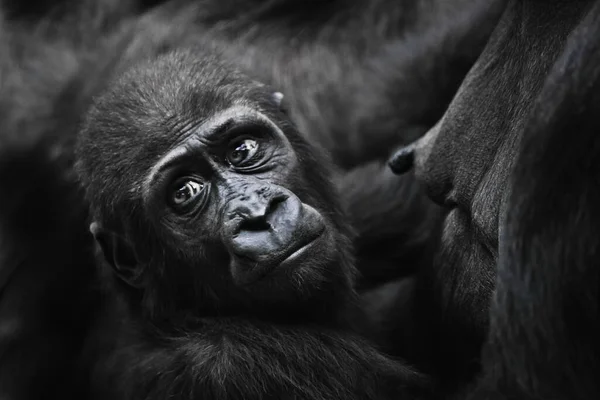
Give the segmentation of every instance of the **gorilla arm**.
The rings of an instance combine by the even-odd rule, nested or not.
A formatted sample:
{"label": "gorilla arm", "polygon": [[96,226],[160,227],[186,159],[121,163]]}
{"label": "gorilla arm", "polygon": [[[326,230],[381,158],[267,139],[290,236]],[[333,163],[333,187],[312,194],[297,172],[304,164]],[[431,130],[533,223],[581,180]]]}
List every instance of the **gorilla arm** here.
{"label": "gorilla arm", "polygon": [[[236,320],[220,319],[202,319],[193,328],[194,333],[168,336],[162,333],[149,337],[124,326],[117,328],[121,335],[119,349],[111,353],[99,350],[95,358],[101,360],[101,369],[109,374],[107,384],[101,386],[106,392],[98,394],[98,398],[130,399],[201,398],[290,399],[294,398],[313,399],[396,399],[401,392],[409,399],[417,399],[428,382],[420,375],[381,355],[365,342],[349,334],[297,326],[279,326],[254,320]],[[99,337],[116,332],[108,326],[97,332]],[[411,382],[406,388],[401,382]]]}
{"label": "gorilla arm", "polygon": [[432,261],[431,257],[439,236],[443,214],[443,210],[429,199],[416,180],[413,173],[397,176],[382,162],[375,161],[355,168],[342,174],[336,181],[347,214],[355,231],[354,245],[356,250],[357,266],[361,275],[359,279],[359,288],[374,286],[408,276],[424,268],[429,267]]}

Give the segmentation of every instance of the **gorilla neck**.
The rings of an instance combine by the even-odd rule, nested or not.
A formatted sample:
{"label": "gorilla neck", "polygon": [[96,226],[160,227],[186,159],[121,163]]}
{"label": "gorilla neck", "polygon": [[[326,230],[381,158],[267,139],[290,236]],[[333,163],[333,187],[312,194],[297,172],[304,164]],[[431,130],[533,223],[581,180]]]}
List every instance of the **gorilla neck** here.
{"label": "gorilla neck", "polygon": [[[250,292],[244,293],[230,288],[223,297],[199,285],[160,285],[141,293],[137,290],[117,285],[123,294],[131,316],[141,321],[148,321],[155,326],[168,326],[172,329],[181,329],[207,318],[223,318],[240,317],[248,319],[256,319],[283,324],[304,324],[308,323],[331,327],[333,329],[349,329],[352,322],[365,319],[356,317],[362,313],[357,294],[347,281],[340,282],[339,277],[320,283],[319,287],[304,287],[283,297],[264,298],[269,292],[257,294]],[[257,292],[266,292],[258,288]]]}

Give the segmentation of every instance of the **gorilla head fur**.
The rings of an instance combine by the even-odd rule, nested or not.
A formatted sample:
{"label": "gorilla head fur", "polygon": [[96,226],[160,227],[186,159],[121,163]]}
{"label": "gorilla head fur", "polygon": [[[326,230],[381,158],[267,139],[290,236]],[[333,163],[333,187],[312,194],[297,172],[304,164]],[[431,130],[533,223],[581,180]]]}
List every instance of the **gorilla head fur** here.
{"label": "gorilla head fur", "polygon": [[244,312],[297,320],[303,309],[310,318],[332,320],[332,312],[351,297],[353,267],[349,244],[349,231],[328,178],[329,164],[296,130],[280,107],[280,95],[224,65],[213,56],[190,50],[170,53],[152,61],[138,64],[112,82],[96,99],[85,119],[77,148],[78,170],[92,209],[92,231],[108,263],[112,265],[131,295],[139,296],[143,313],[159,317],[190,311],[200,315],[219,315]]}

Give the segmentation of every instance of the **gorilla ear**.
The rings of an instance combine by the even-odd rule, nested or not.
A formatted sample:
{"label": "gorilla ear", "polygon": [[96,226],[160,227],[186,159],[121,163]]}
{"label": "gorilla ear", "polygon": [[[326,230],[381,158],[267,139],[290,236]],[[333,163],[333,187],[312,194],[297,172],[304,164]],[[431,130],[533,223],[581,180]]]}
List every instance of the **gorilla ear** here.
{"label": "gorilla ear", "polygon": [[287,107],[287,103],[288,102],[284,101],[284,97],[283,93],[279,92],[273,92],[272,97],[272,98],[274,102],[280,110],[287,113],[289,111]]}
{"label": "gorilla ear", "polygon": [[99,223],[93,222],[90,226],[90,231],[99,245],[103,253],[105,260],[110,264],[117,275],[128,284],[139,289],[142,285],[143,281],[142,277],[143,273],[142,265],[138,260],[133,247],[125,238],[111,231],[104,230]]}
{"label": "gorilla ear", "polygon": [[283,93],[279,92],[274,92],[272,95],[274,101],[277,106],[281,107],[284,97]]}

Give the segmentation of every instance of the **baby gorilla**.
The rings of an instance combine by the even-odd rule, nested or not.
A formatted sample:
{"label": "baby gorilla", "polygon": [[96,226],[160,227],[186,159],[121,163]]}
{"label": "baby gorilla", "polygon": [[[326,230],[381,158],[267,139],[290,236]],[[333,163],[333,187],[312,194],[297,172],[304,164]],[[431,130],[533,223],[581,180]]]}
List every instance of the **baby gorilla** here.
{"label": "baby gorilla", "polygon": [[352,286],[353,263],[347,225],[328,177],[329,164],[296,130],[281,108],[281,95],[230,69],[216,58],[196,50],[171,53],[133,67],[110,82],[89,108],[77,143],[77,167],[92,209],[92,232],[103,252],[103,263],[111,266],[118,278],[108,290],[121,296],[109,296],[96,336],[92,389],[97,398],[308,399],[353,399],[422,398],[424,379],[409,369],[381,355],[355,333],[351,323],[362,317]]}

